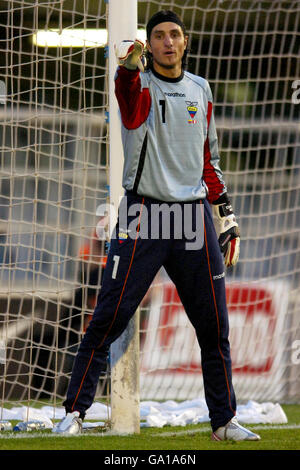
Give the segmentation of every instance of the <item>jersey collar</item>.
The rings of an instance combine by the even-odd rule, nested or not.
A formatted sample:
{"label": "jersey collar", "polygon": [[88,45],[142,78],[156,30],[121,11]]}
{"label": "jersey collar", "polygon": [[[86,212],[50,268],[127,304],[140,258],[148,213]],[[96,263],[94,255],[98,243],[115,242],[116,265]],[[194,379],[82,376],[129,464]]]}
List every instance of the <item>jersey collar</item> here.
{"label": "jersey collar", "polygon": [[164,76],[155,71],[156,70],[152,67],[151,66],[151,70],[154,75],[159,79],[163,81],[168,82],[175,83],[181,81],[184,75],[184,70],[182,70],[180,76],[175,78],[172,78]]}

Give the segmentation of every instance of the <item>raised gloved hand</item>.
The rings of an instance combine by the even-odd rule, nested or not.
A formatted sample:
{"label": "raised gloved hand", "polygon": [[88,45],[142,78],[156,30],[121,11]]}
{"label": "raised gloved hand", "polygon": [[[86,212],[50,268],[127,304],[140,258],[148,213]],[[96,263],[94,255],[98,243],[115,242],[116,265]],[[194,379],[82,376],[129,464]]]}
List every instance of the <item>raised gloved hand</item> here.
{"label": "raised gloved hand", "polygon": [[109,219],[108,215],[106,215],[101,217],[96,226],[96,235],[99,241],[108,241],[109,239]]}
{"label": "raised gloved hand", "polygon": [[129,40],[124,40],[120,43],[118,47],[115,47],[115,52],[117,59],[118,65],[124,66],[130,70],[134,70],[138,67],[143,73],[146,63],[146,59],[143,55],[144,51],[144,43],[137,39],[135,41]]}
{"label": "raised gloved hand", "polygon": [[229,267],[235,265],[239,259],[240,245],[240,234],[238,225],[229,200],[227,194],[223,194],[218,200],[213,203],[213,209],[218,225],[219,238],[218,239],[221,251],[223,253],[225,262],[225,266]]}

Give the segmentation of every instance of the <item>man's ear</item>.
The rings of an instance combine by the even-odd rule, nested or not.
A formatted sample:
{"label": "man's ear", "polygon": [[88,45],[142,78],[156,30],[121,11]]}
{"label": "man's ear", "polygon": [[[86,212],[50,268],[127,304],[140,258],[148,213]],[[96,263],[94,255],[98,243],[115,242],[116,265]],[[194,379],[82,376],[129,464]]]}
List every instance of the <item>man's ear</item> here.
{"label": "man's ear", "polygon": [[150,43],[147,39],[146,41],[146,47],[149,52],[152,53],[152,49],[151,48]]}
{"label": "man's ear", "polygon": [[185,41],[185,50],[187,48],[188,42],[189,37],[187,36],[184,37]]}

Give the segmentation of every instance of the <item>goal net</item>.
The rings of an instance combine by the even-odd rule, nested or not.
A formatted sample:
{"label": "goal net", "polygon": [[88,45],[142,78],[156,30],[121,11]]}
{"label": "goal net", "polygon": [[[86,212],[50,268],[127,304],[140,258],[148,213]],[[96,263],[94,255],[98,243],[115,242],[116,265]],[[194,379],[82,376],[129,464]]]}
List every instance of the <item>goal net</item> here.
{"label": "goal net", "polygon": [[[34,406],[46,401],[58,405],[64,399],[75,353],[93,312],[105,264],[107,245],[96,238],[97,208],[108,199],[109,173],[108,140],[109,128],[107,78],[107,2],[67,0],[63,2],[19,0],[0,1],[0,144],[0,280],[0,331],[1,405],[24,402]],[[212,87],[222,169],[242,234],[240,260],[237,266],[226,271],[234,386],[239,400],[299,402],[300,325],[299,313],[300,141],[300,87],[299,34],[300,6],[298,1],[175,0],[169,1],[139,0],[138,5],[138,26],[141,35],[150,16],[161,8],[173,9],[186,24],[189,41],[188,70],[206,78]],[[162,269],[141,305],[140,316],[140,399],[192,399],[203,395],[199,346],[174,287]],[[107,377],[101,378],[95,399],[110,402],[109,364]]]}

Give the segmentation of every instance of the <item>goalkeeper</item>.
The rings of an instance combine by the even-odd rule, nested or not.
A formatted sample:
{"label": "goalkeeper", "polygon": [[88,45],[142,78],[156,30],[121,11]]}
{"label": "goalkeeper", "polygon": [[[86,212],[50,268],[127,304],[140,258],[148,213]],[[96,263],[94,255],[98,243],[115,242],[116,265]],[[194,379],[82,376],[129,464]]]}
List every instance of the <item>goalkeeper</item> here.
{"label": "goalkeeper", "polygon": [[[225,267],[235,266],[239,256],[239,230],[230,202],[220,166],[210,86],[206,80],[184,70],[188,40],[183,23],[175,13],[163,10],[153,15],[147,25],[147,69],[145,69],[144,46],[140,41],[124,41],[115,49],[119,64],[115,80],[116,95],[121,113],[124,156],[123,184],[125,195],[120,205],[119,218],[111,243],[101,290],[95,310],[76,357],[65,402],[66,416],[53,430],[59,433],[79,433],[87,409],[93,404],[99,377],[105,372],[110,344],[121,335],[146,293],[159,269],[163,266],[174,283],[186,312],[195,330],[200,347],[205,395],[212,427],[212,439],[217,440],[258,440],[259,436],[239,425],[236,419],[236,402],[232,381],[228,317],[225,290]],[[159,216],[155,238],[146,231],[153,226],[153,206],[163,210],[178,207],[184,215],[189,207],[191,216],[183,221],[183,232],[171,216],[169,221],[170,237],[164,237],[164,218]],[[195,229],[203,234],[203,244],[192,246],[186,232]],[[137,227],[133,236],[134,208],[138,207]],[[196,216],[200,207],[201,224]],[[212,211],[215,216],[215,226]]]}

